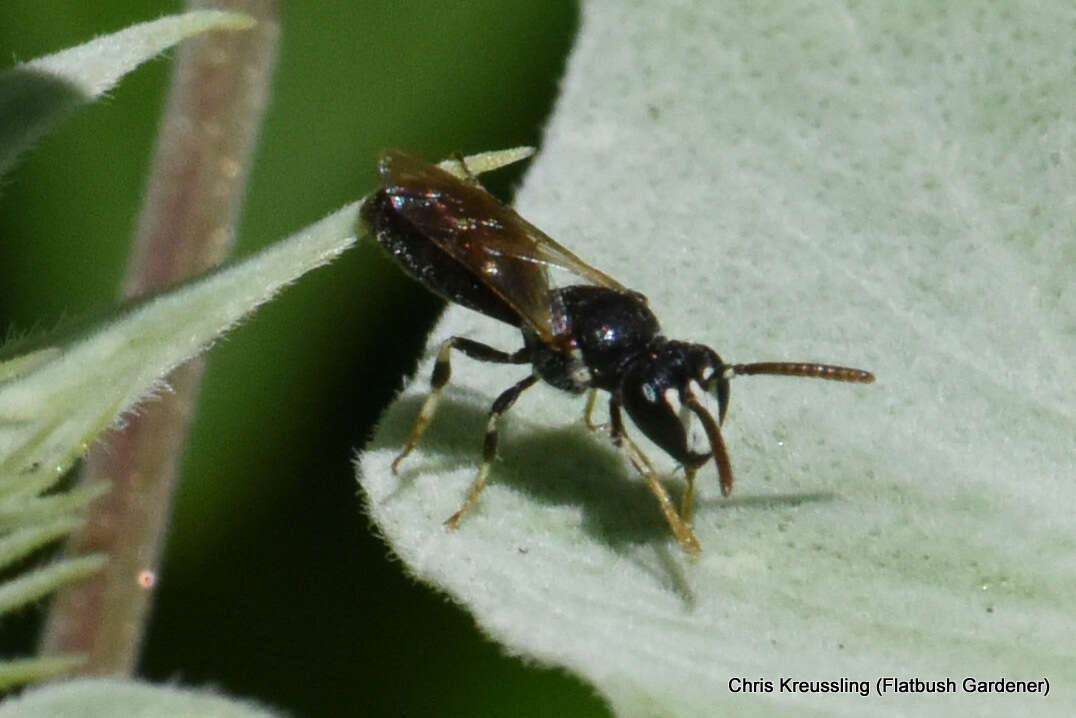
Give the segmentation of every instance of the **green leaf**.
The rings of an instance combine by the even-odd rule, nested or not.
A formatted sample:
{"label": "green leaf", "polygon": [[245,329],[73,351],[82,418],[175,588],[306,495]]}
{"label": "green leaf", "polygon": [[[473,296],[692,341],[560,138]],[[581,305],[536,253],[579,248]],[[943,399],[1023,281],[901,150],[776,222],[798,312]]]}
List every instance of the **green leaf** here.
{"label": "green leaf", "polygon": [[254,22],[247,15],[218,11],[194,11],[132,26],[119,32],[97,38],[85,44],[19,65],[0,74],[0,173],[5,172],[21,153],[76,108],[97,98],[116,84],[122,76],[166,49],[190,36],[212,30],[250,28]]}
{"label": "green leaf", "polygon": [[[99,434],[146,395],[168,390],[161,382],[171,369],[204,350],[214,339],[303,273],[328,262],[352,245],[360,203],[353,203],[256,255],[193,280],[167,292],[121,309],[113,319],[71,338],[0,361],[0,564],[9,564],[69,532],[77,523],[77,512],[105,488],[99,485],[61,493],[43,495]],[[92,555],[50,564],[0,584],[0,615],[41,598],[62,584],[100,569],[105,557]],[[64,665],[47,662],[0,664],[0,684],[11,685],[61,671]],[[479,171],[515,161],[531,152],[524,148],[469,157],[469,166]]]}
{"label": "green leaf", "polygon": [[34,570],[23,573],[16,578],[0,583],[0,615],[24,606],[49,594],[60,586],[91,574],[100,569],[106,561],[105,557],[98,555],[89,555],[71,559],[64,559]]}
{"label": "green leaf", "polygon": [[[502,422],[502,450],[486,491],[455,533],[441,524],[462,502],[480,460],[486,413],[496,395],[526,374],[525,367],[485,365],[454,356],[453,382],[426,437],[394,477],[389,465],[405,441],[427,387],[432,355],[387,415],[359,467],[370,513],[409,571],[466,605],[484,631],[515,654],[566,668],[591,681],[621,715],[827,714],[959,712],[980,715],[1073,713],[1075,613],[1076,491],[1076,325],[1076,238],[1072,18],[1068,7],[1035,3],[858,5],[801,3],[627,4],[585,2],[581,31],[543,147],[516,200],[522,214],[587,260],[648,297],[668,336],[712,345],[727,361],[820,359],[874,370],[879,382],[866,387],[772,377],[737,378],[724,433],[738,481],[733,497],[721,499],[712,464],[700,472],[695,528],[704,550],[696,561],[681,552],[644,485],[603,436],[588,433],[579,419],[583,402],[542,384],[526,392]],[[521,345],[518,331],[454,306],[430,340],[459,334],[511,351]],[[955,679],[959,702],[935,695],[874,695],[880,677]],[[964,693],[963,677],[1051,681],[1051,696]],[[871,694],[781,692],[781,678],[868,681]],[[772,681],[774,692],[733,692],[733,678]],[[672,462],[648,445],[661,471],[672,476]]]}
{"label": "green leaf", "polygon": [[[0,363],[0,375],[9,378],[0,384],[0,510],[4,500],[37,495],[59,478],[97,435],[145,396],[169,390],[161,381],[173,368],[203,351],[217,337],[285,286],[310,270],[327,263],[353,244],[359,205],[358,201],[341,209],[262,252],[120,310],[115,318],[58,346],[42,347]],[[482,171],[513,162],[530,153],[528,147],[468,157],[467,161],[474,171]]]}
{"label": "green leaf", "polygon": [[0,569],[5,568],[11,564],[25,557],[35,550],[66,535],[80,525],[80,521],[74,517],[62,516],[48,521],[41,521],[31,526],[0,536]]}
{"label": "green leaf", "polygon": [[42,680],[62,674],[75,668],[85,662],[84,658],[68,656],[50,656],[0,661],[0,691],[6,691],[14,687]]}
{"label": "green leaf", "polygon": [[147,393],[167,391],[159,382],[171,369],[205,349],[213,339],[286,285],[311,269],[326,263],[352,245],[358,203],[348,206],[257,255],[122,310],[114,320],[53,351],[31,371],[0,385],[0,494],[35,494],[64,472],[98,434]]}
{"label": "green leaf", "polygon": [[87,504],[107,490],[107,483],[98,483],[93,485],[81,486],[62,492],[39,496],[16,493],[0,502],[0,536],[23,526],[39,526],[48,522],[66,517],[78,516]]}
{"label": "green leaf", "polygon": [[168,716],[172,718],[268,718],[279,713],[251,703],[216,695],[208,691],[198,691],[168,686],[156,686],[134,681],[111,679],[83,679],[31,689],[18,698],[7,700],[0,708],[0,718],[41,718],[78,716],[86,718],[111,718],[115,716]]}

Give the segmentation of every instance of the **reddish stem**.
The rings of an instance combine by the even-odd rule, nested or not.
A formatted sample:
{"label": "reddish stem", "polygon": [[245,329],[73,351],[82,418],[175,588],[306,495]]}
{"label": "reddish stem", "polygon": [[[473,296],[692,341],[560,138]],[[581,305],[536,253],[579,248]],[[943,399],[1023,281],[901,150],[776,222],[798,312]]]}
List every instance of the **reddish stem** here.
{"label": "reddish stem", "polygon": [[[277,44],[277,0],[216,0],[212,3],[193,0],[187,9],[210,7],[247,13],[259,22],[251,31],[213,32],[187,41],[179,51],[155,158],[123,288],[124,299],[159,290],[218,265],[229,252],[251,157],[265,105]],[[88,454],[80,482],[109,481],[112,489],[91,505],[86,526],[70,538],[68,554],[104,553],[110,560],[103,572],[61,590],[53,601],[42,638],[43,654],[78,653],[88,656],[81,674],[131,674],[136,664],[184,446],[195,407],[204,364],[200,357],[175,370],[167,379],[173,391],[145,404],[121,429],[108,434]]]}

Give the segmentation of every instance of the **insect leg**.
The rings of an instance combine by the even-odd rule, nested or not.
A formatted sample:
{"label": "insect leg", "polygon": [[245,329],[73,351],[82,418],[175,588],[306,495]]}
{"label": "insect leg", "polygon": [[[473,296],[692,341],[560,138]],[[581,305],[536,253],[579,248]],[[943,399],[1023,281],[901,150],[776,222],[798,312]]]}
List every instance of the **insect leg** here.
{"label": "insect leg", "polygon": [[451,350],[455,348],[474,359],[487,362],[519,364],[529,362],[529,357],[523,348],[512,355],[463,337],[452,337],[441,343],[431,377],[431,390],[420,411],[404,449],[395,459],[392,464],[392,473],[397,473],[400,463],[414,448],[430,423],[437,409],[442,391],[451,376],[450,357]]}
{"label": "insect leg", "polygon": [[593,388],[589,391],[584,411],[584,420],[585,424],[590,431],[595,432],[608,430],[608,424],[603,423],[599,424],[593,423],[592,416],[598,397],[598,390]]}
{"label": "insect leg", "polygon": [[494,402],[488,416],[483,448],[483,461],[476,478],[463,505],[445,523],[448,528],[455,529],[461,519],[472,506],[485,486],[491,466],[496,456],[498,437],[497,423],[501,415],[511,407],[522,392],[539,381],[537,375],[532,374],[514,385],[502,393]]}
{"label": "insect leg", "polygon": [[480,186],[479,182],[468,166],[464,157],[461,152],[455,152],[451,154],[451,159],[458,164],[460,169],[464,175],[461,180],[471,185]]}
{"label": "insect leg", "polygon": [[690,554],[698,554],[702,549],[690,526],[678,515],[668,494],[658,478],[648,458],[627,436],[625,432],[618,399],[614,396],[610,401],[610,412],[612,427],[612,435],[614,443],[628,458],[636,469],[643,477],[658,501],[660,508],[672,531],[685,551]]}
{"label": "insect leg", "polygon": [[697,469],[685,465],[686,490],[683,497],[680,514],[681,519],[684,524],[689,527],[691,526],[693,514],[693,497],[695,476]]}

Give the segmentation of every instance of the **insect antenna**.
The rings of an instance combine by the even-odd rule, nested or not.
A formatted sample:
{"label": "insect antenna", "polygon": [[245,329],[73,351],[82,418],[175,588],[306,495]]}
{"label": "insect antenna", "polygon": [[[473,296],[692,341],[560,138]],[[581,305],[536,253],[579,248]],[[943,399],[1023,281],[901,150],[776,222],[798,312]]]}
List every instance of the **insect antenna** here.
{"label": "insect antenna", "polygon": [[760,363],[734,364],[726,366],[726,377],[738,375],[776,375],[805,377],[829,380],[862,383],[872,383],[875,379],[874,375],[867,371],[859,369],[825,364],[789,362],[758,362]]}

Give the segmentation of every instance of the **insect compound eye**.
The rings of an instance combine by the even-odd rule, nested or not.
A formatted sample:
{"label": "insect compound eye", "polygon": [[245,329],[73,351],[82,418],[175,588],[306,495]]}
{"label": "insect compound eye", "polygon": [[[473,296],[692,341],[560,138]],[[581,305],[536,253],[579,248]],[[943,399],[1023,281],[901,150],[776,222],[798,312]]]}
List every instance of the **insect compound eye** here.
{"label": "insect compound eye", "polygon": [[631,378],[641,380],[629,387],[623,392],[624,408],[632,421],[642,434],[677,461],[684,462],[690,460],[693,455],[689,448],[686,430],[677,410],[681,403],[678,389],[652,377],[647,380],[637,376]]}

